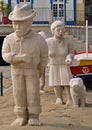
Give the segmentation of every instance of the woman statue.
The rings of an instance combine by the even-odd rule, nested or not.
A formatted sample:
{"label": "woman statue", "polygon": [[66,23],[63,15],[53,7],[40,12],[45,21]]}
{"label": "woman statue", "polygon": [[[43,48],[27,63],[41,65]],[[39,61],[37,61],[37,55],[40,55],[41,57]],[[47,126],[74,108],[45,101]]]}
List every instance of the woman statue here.
{"label": "woman statue", "polygon": [[67,105],[71,105],[72,102],[71,101],[70,91],[69,82],[72,77],[71,71],[70,70],[70,66],[72,62],[73,58],[73,48],[71,44],[69,44],[68,40],[67,42],[67,38],[64,37],[65,31],[65,27],[62,21],[54,21],[51,25],[51,31],[53,35],[53,37],[49,38],[46,39],[48,46],[49,63],[49,86],[54,86],[54,91],[57,99],[56,100],[56,104],[63,104],[62,93],[63,87],[64,87],[66,94],[67,101],[66,102]]}

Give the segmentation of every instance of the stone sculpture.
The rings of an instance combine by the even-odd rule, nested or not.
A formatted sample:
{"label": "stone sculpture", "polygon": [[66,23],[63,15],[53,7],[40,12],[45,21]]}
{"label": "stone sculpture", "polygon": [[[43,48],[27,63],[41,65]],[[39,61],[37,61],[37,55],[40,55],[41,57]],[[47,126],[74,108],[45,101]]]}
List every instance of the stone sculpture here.
{"label": "stone sculpture", "polygon": [[45,40],[38,34],[32,31],[32,22],[34,17],[36,13],[30,6],[28,3],[23,3],[25,2],[18,4],[16,4],[13,10],[9,15],[9,19],[13,22],[12,23],[14,30],[14,32],[6,36],[6,37],[4,40],[2,50],[2,56],[5,61],[11,64],[11,72],[12,78],[13,92],[15,104],[14,111],[17,117],[17,119],[11,124],[14,125],[19,125],[21,126],[26,124],[27,122],[29,126],[30,125],[40,125],[39,116],[42,110],[41,111],[40,98],[40,88],[39,77],[42,75],[47,64],[48,54],[48,48]]}
{"label": "stone sculpture", "polygon": [[82,79],[77,77],[78,78],[74,78],[70,80],[70,91],[73,102],[73,106],[76,107],[82,106],[80,107],[85,107],[85,98],[86,92],[86,88],[84,84]]}
{"label": "stone sculpture", "polygon": [[70,92],[69,82],[72,77],[71,71],[70,70],[70,66],[72,62],[73,58],[73,47],[68,42],[64,36],[65,32],[65,27],[62,21],[56,21],[51,24],[51,31],[53,36],[51,38],[47,38],[46,41],[48,45],[48,49],[49,63],[49,86],[54,86],[54,91],[57,99],[56,100],[56,104],[63,104],[63,99],[62,97],[63,85],[66,93],[67,100],[66,103],[67,105],[71,105],[72,102]]}
{"label": "stone sculpture", "polygon": [[[45,88],[45,72],[46,68],[44,68],[44,73],[41,75],[40,80],[40,93],[45,93],[44,86]],[[41,31],[39,31],[38,34],[39,34],[45,39],[49,37],[45,32]]]}

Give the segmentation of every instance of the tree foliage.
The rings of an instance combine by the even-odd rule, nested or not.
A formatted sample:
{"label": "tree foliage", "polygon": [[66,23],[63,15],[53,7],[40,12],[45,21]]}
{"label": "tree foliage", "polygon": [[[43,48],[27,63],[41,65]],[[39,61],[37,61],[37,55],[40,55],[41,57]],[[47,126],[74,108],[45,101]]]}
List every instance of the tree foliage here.
{"label": "tree foliage", "polygon": [[3,3],[5,2],[3,1],[4,0],[0,1],[0,12],[1,12],[3,17],[5,16],[9,16],[7,15],[9,14],[11,10],[11,6],[7,3]]}
{"label": "tree foliage", "polygon": [[85,0],[85,6],[90,6],[88,5],[92,4],[92,0]]}

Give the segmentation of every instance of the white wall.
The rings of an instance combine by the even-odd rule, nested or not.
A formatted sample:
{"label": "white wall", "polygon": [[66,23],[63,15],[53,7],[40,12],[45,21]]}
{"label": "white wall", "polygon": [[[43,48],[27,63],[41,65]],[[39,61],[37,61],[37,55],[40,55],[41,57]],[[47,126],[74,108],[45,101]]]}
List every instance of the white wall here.
{"label": "white wall", "polygon": [[[50,0],[34,0],[33,7],[36,12],[36,18],[35,16],[34,21],[50,21],[51,23],[52,19],[52,16],[51,11],[50,7],[51,9]],[[16,0],[11,0],[11,5],[13,9],[16,3]],[[8,3],[8,0],[4,0],[4,1]]]}
{"label": "white wall", "polygon": [[11,4],[14,9],[15,3],[16,5],[16,0],[11,0]]}
{"label": "white wall", "polygon": [[34,0],[34,8],[50,8],[50,0]]}
{"label": "white wall", "polygon": [[51,23],[52,19],[51,10],[50,0],[34,0],[33,7],[34,8],[36,12],[36,16],[34,20],[37,21],[50,21]]}

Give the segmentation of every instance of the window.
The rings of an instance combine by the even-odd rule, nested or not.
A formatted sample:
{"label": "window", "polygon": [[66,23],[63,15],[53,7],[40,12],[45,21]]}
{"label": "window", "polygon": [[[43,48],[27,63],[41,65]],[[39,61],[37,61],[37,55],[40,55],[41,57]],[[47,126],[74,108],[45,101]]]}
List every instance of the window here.
{"label": "window", "polygon": [[53,0],[53,2],[57,2],[57,0]]}
{"label": "window", "polygon": [[53,5],[53,9],[52,7],[53,11],[53,18],[54,20],[59,19],[64,19],[64,0],[54,0]]}
{"label": "window", "polygon": [[20,2],[30,2],[30,0],[20,0]]}
{"label": "window", "polygon": [[63,17],[64,16],[63,5],[64,4],[59,4],[59,17]]}
{"label": "window", "polygon": [[57,17],[57,10],[58,12],[57,8],[57,4],[53,4],[53,16],[56,17]]}
{"label": "window", "polygon": [[24,2],[24,0],[20,0],[20,2]]}

